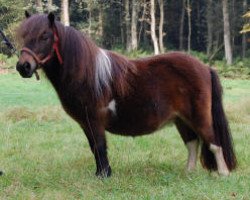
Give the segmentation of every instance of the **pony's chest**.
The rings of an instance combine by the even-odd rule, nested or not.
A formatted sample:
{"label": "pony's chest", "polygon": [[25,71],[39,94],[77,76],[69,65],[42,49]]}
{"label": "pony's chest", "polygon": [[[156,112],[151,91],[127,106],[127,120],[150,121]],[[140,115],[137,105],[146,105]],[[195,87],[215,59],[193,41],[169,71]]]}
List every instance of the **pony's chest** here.
{"label": "pony's chest", "polygon": [[60,95],[59,94],[59,98],[63,107],[67,114],[68,114],[74,119],[78,121],[82,121],[85,117],[84,111],[85,107],[81,100],[82,99],[77,98],[76,96],[69,93],[66,94]]}

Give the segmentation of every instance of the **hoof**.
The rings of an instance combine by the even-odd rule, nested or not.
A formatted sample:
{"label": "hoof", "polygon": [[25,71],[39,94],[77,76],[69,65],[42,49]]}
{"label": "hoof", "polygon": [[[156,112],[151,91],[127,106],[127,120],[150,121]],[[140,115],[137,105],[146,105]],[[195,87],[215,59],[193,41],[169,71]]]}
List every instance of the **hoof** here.
{"label": "hoof", "polygon": [[194,165],[190,165],[186,167],[186,171],[187,173],[191,173],[195,171],[196,170],[196,166]]}
{"label": "hoof", "polygon": [[231,173],[227,170],[222,170],[224,171],[218,171],[219,175],[222,176],[229,176],[230,174]]}
{"label": "hoof", "polygon": [[109,166],[103,169],[99,170],[96,171],[96,176],[102,178],[106,178],[111,176],[111,167]]}
{"label": "hoof", "polygon": [[2,176],[4,174],[1,170],[0,172],[0,176]]}

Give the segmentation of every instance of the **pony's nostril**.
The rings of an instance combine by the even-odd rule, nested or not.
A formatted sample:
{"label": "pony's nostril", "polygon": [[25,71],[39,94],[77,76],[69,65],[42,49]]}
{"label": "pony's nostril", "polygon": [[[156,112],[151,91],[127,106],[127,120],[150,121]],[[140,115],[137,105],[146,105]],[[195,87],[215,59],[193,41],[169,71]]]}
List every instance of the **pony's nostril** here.
{"label": "pony's nostril", "polygon": [[31,69],[31,65],[27,62],[26,61],[23,65],[24,68],[26,72],[29,72]]}

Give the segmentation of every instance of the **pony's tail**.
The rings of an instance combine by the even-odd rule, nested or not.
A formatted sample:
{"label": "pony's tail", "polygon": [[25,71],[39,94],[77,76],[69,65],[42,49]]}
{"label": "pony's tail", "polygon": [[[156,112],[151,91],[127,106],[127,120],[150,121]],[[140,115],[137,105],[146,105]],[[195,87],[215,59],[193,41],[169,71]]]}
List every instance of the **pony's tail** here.
{"label": "pony's tail", "polygon": [[[212,110],[213,128],[215,136],[216,144],[222,147],[224,158],[227,166],[230,171],[236,168],[237,162],[233,147],[232,138],[230,132],[230,131],[223,107],[222,102],[222,87],[217,74],[214,70],[210,69],[211,78],[212,90]],[[201,160],[204,167],[210,170],[216,170],[217,166],[215,158],[213,154],[209,149],[208,145],[204,143],[202,147],[201,154]]]}

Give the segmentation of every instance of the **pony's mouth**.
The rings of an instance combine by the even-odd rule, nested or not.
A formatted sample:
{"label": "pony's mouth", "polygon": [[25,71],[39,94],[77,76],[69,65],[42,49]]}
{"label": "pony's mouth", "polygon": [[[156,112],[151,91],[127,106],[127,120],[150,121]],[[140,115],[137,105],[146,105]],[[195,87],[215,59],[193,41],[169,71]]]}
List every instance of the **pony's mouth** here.
{"label": "pony's mouth", "polygon": [[31,78],[33,74],[33,72],[28,73],[24,71],[19,71],[19,74],[24,78]]}

